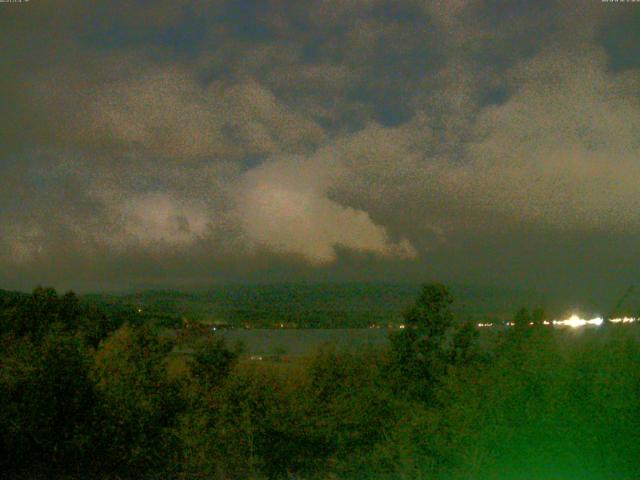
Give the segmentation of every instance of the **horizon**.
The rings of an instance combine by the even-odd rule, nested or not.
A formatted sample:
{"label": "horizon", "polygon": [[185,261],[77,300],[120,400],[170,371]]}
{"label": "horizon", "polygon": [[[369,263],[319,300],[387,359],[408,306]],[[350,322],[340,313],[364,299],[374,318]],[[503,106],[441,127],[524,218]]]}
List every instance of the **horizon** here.
{"label": "horizon", "polygon": [[[499,317],[509,321],[522,306],[531,309],[542,308],[546,314],[545,319],[566,319],[572,316],[613,318],[630,315],[634,317],[640,315],[640,299],[633,285],[613,297],[608,295],[594,297],[568,296],[558,291],[484,284],[447,283],[455,299],[453,305],[462,321],[472,308],[474,317],[481,318]],[[233,305],[240,308],[250,298],[237,295],[243,293],[250,296],[256,293],[268,291],[274,294],[290,291],[296,295],[296,303],[312,301],[301,309],[311,313],[316,307],[313,295],[322,294],[329,298],[333,295],[343,299],[347,298],[347,310],[357,305],[365,305],[369,296],[383,294],[388,287],[388,293],[399,295],[400,303],[409,304],[422,287],[433,282],[386,282],[382,281],[342,282],[308,282],[219,283],[192,288],[139,286],[128,289],[110,290],[95,290],[57,289],[58,294],[72,292],[81,297],[112,298],[131,301],[133,297],[145,297],[152,300],[154,296],[190,297],[194,295],[211,306],[222,306],[220,298],[205,299],[206,294],[217,294],[225,291],[229,294],[226,307]],[[48,285],[36,285],[27,289],[10,290],[0,286],[0,290],[24,294],[28,294],[35,288],[56,288]],[[269,302],[282,303],[283,299],[270,297],[269,301],[262,299],[262,308],[272,308]],[[372,309],[378,311],[379,305]]]}

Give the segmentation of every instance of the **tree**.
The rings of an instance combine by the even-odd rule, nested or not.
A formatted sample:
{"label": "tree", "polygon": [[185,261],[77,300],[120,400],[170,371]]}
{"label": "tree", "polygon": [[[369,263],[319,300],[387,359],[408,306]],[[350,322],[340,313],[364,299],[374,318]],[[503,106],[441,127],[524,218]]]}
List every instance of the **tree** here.
{"label": "tree", "polygon": [[103,469],[125,477],[170,476],[177,467],[170,453],[178,452],[178,438],[174,432],[183,404],[178,385],[168,379],[165,363],[166,357],[173,347],[173,343],[159,338],[148,326],[135,327],[124,325],[108,338],[96,352],[94,377],[101,400],[100,409],[96,431],[100,434],[96,444],[104,463]]}
{"label": "tree", "polygon": [[476,345],[479,333],[472,322],[465,322],[454,332],[451,353],[451,364],[462,365],[467,364],[478,356]]}
{"label": "tree", "polygon": [[58,296],[55,290],[50,288],[37,287],[31,295],[16,297],[12,303],[11,307],[7,309],[3,312],[2,325],[0,330],[4,334],[8,334],[18,339],[24,337],[28,337],[37,342],[47,333],[52,326],[59,321],[60,313],[60,304]]}
{"label": "tree", "polygon": [[5,299],[0,317],[0,335],[8,335],[15,339],[27,337],[36,343],[50,333],[77,335],[89,346],[96,348],[103,339],[123,322],[114,315],[106,315],[94,305],[88,305],[82,304],[76,295],[71,291],[60,297],[53,288],[36,287],[30,295],[15,295]]}
{"label": "tree", "polygon": [[416,302],[404,314],[405,325],[410,328],[416,329],[421,334],[434,339],[440,339],[451,326],[453,322],[453,314],[450,309],[453,302],[453,298],[450,293],[448,288],[444,285],[435,283],[424,285]]}
{"label": "tree", "polygon": [[528,328],[531,321],[531,315],[529,311],[526,307],[521,307],[516,313],[513,318],[514,326],[516,330],[525,330]]}
{"label": "tree", "polygon": [[189,365],[192,374],[197,383],[206,391],[219,385],[229,374],[239,358],[242,346],[238,345],[235,350],[228,349],[223,338],[210,338],[205,342],[198,346]]}
{"label": "tree", "polygon": [[0,458],[0,470],[11,478],[17,478],[21,476],[50,478],[58,476],[86,474],[93,470],[92,459],[93,414],[96,401],[95,387],[90,377],[91,359],[79,339],[64,335],[47,335],[37,345],[27,338],[14,342],[0,357]]}
{"label": "tree", "polygon": [[[438,378],[445,374],[448,366],[454,357],[460,358],[461,352],[454,355],[449,337],[451,336],[454,316],[450,308],[453,300],[448,288],[441,284],[428,284],[423,286],[419,296],[415,303],[404,313],[405,328],[398,333],[391,335],[392,366],[399,371],[398,387],[423,400],[429,400],[432,396],[433,390]],[[463,335],[459,339],[458,347],[462,347]]]}
{"label": "tree", "polygon": [[530,338],[532,334],[533,330],[531,327],[541,325],[545,316],[543,308],[538,307],[531,312],[525,307],[521,307],[515,314],[513,318],[513,323],[514,325],[511,334],[509,335],[511,339],[517,343]]}
{"label": "tree", "polygon": [[533,309],[531,316],[531,320],[536,326],[541,325],[545,319],[546,315],[544,308],[540,307],[537,307]]}

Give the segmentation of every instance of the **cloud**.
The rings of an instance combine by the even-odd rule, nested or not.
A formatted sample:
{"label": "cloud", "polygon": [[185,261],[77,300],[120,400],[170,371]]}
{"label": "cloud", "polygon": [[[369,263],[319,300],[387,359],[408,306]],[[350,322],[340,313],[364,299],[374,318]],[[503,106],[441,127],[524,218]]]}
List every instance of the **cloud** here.
{"label": "cloud", "polygon": [[188,245],[196,242],[207,234],[209,219],[208,212],[201,206],[191,205],[184,201],[174,198],[163,192],[153,192],[128,198],[117,205],[112,214],[116,216],[114,223],[122,226],[121,235],[106,240],[120,248],[126,247],[129,243],[138,244],[147,248],[153,248],[154,246],[177,247]]}
{"label": "cloud", "polygon": [[198,81],[193,72],[177,66],[169,66],[161,68],[149,68],[137,73],[135,77],[112,81],[98,87],[90,100],[91,123],[78,129],[84,135],[102,137],[103,141],[112,143],[124,151],[134,151],[166,157],[199,158],[240,158],[244,155],[264,155],[283,152],[296,153],[307,151],[323,139],[324,131],[312,121],[293,112],[284,105],[264,86],[251,79],[231,83],[222,81],[205,84]]}
{"label": "cloud", "polygon": [[[126,17],[77,1],[59,8],[35,2],[2,21],[6,56],[12,59],[0,81],[1,126],[6,138],[0,149],[0,269],[37,280],[45,269],[50,278],[91,277],[94,268],[126,265],[126,276],[149,276],[161,258],[168,271],[206,279],[206,272],[227,261],[250,278],[253,271],[290,268],[346,272],[358,257],[358,268],[384,277],[394,263],[400,272],[414,264],[414,276],[450,274],[455,264],[462,273],[491,271],[506,249],[523,270],[539,271],[539,261],[527,261],[534,249],[543,250],[556,243],[571,253],[578,237],[591,246],[604,235],[630,239],[640,233],[640,206],[636,191],[640,137],[637,63],[623,44],[634,35],[625,7],[575,1],[503,2],[498,9],[491,0],[425,1],[359,0],[311,2],[198,2],[188,9],[172,2],[128,8]],[[536,241],[520,246],[524,231]]]}
{"label": "cloud", "polygon": [[46,238],[43,231],[38,225],[18,223],[14,224],[5,224],[3,230],[2,245],[0,251],[0,259],[12,266],[19,266],[24,263],[32,261],[42,253]]}
{"label": "cloud", "polygon": [[561,229],[640,229],[640,205],[633,179],[640,175],[638,138],[640,102],[628,94],[638,82],[632,76],[607,73],[603,51],[593,50],[570,56],[553,52],[545,52],[517,66],[510,75],[517,85],[517,92],[504,104],[485,109],[479,117],[476,125],[478,140],[466,145],[467,160],[459,165],[436,164],[430,169],[447,195],[465,202],[467,207],[507,214],[515,219],[542,223]]}
{"label": "cloud", "polygon": [[242,180],[238,198],[240,218],[248,241],[259,247],[278,253],[299,255],[312,263],[321,264],[332,262],[337,258],[336,247],[371,253],[385,257],[412,258],[416,256],[415,248],[405,239],[395,242],[390,240],[384,228],[374,223],[366,212],[340,204],[328,197],[331,175],[335,176],[339,165],[320,166],[312,160],[294,158],[269,161],[247,172]]}

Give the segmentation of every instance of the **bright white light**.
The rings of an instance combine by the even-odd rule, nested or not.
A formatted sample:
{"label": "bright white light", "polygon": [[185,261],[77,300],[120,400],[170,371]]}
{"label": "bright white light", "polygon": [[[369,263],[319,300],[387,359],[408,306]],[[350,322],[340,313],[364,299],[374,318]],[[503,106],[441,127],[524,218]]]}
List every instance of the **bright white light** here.
{"label": "bright white light", "polygon": [[576,315],[572,315],[569,319],[562,321],[561,324],[572,327],[573,328],[577,328],[586,325],[586,320],[584,320],[580,318]]}
{"label": "bright white light", "polygon": [[617,318],[608,319],[610,320],[608,321],[615,324],[620,323],[633,323],[637,320],[636,318],[628,317],[619,317]]}
{"label": "bright white light", "polygon": [[587,321],[587,323],[593,325],[598,326],[602,325],[603,321],[603,318],[599,317],[597,317]]}
{"label": "bright white light", "polygon": [[557,321],[555,319],[552,324],[557,325],[568,326],[572,328],[576,328],[588,325],[600,326],[603,322],[603,318],[597,317],[587,320],[588,319],[583,319],[574,314],[569,319]]}
{"label": "bright white light", "polygon": [[[575,314],[565,320],[545,320],[541,323],[546,326],[550,325],[561,326],[565,326],[573,328],[577,328],[589,325],[598,327],[604,324],[604,319],[601,317],[596,317],[589,319],[582,318]],[[622,323],[624,324],[633,323],[640,320],[639,318],[627,317],[622,317],[618,318],[614,318],[607,320],[612,323]],[[494,323],[477,323],[477,328],[489,328],[494,326]],[[515,322],[509,321],[504,323],[505,326],[510,327],[515,326]],[[534,322],[529,322],[530,327],[534,325]],[[402,324],[399,328],[406,328]]]}

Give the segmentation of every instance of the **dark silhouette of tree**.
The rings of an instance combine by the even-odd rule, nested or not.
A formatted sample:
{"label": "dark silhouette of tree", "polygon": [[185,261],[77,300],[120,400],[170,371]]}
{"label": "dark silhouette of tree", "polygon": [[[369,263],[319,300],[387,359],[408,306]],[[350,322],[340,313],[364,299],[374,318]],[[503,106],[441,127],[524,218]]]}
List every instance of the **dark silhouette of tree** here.
{"label": "dark silhouette of tree", "polygon": [[532,321],[535,326],[543,325],[542,324],[545,319],[546,315],[544,308],[540,307],[535,307],[537,308],[534,308],[531,314],[531,323]]}
{"label": "dark silhouette of tree", "polygon": [[54,478],[58,476],[75,475],[92,470],[91,439],[94,431],[92,422],[96,395],[95,388],[90,376],[91,360],[80,340],[66,335],[51,334],[41,339],[36,345],[28,337],[14,342],[0,354],[0,436],[1,440],[0,469],[5,478],[39,478]]}
{"label": "dark silhouette of tree", "polygon": [[99,434],[94,447],[101,452],[103,469],[128,478],[133,477],[170,476],[177,467],[174,456],[178,449],[178,439],[174,432],[183,404],[178,385],[168,379],[165,363],[166,357],[173,347],[172,342],[158,338],[149,325],[138,327],[124,325],[104,342],[96,353],[94,378],[100,395],[99,415],[96,430]]}
{"label": "dark silhouette of tree", "polygon": [[435,340],[439,340],[451,326],[454,318],[450,308],[453,302],[453,298],[446,286],[441,284],[429,284],[423,286],[419,296],[415,303],[404,314],[405,325],[409,328],[416,330],[419,334],[424,335]]}
{"label": "dark silhouette of tree", "polygon": [[532,320],[531,315],[527,307],[521,307],[516,313],[513,318],[514,328],[519,331],[528,329],[529,325]]}
{"label": "dark silhouette of tree", "polygon": [[411,395],[424,400],[431,399],[434,387],[440,377],[445,374],[449,365],[467,358],[467,352],[473,342],[474,337],[469,326],[464,326],[458,333],[454,329],[454,316],[451,310],[453,298],[448,288],[441,284],[428,284],[423,286],[416,302],[404,314],[405,328],[399,332],[391,335],[392,366],[399,374],[397,387],[406,391]]}
{"label": "dark silhouette of tree", "polygon": [[201,388],[207,391],[220,385],[223,380],[227,378],[238,359],[242,350],[240,344],[233,350],[228,348],[223,338],[209,338],[205,342],[198,346],[189,365],[192,375]]}
{"label": "dark silhouette of tree", "polygon": [[475,326],[472,322],[467,321],[454,331],[453,336],[453,341],[451,351],[451,363],[457,365],[465,365],[476,359],[479,354],[477,350],[477,342],[479,333]]}
{"label": "dark silhouette of tree", "polygon": [[91,347],[96,348],[99,344],[108,334],[116,329],[125,321],[123,317],[115,315],[107,315],[94,305],[83,304],[73,292],[69,292],[60,297],[53,288],[36,287],[30,295],[13,295],[4,299],[2,309],[0,313],[0,335],[9,335],[13,338],[18,339],[26,337],[37,343],[46,335],[55,331],[59,334],[70,334],[77,335]]}

